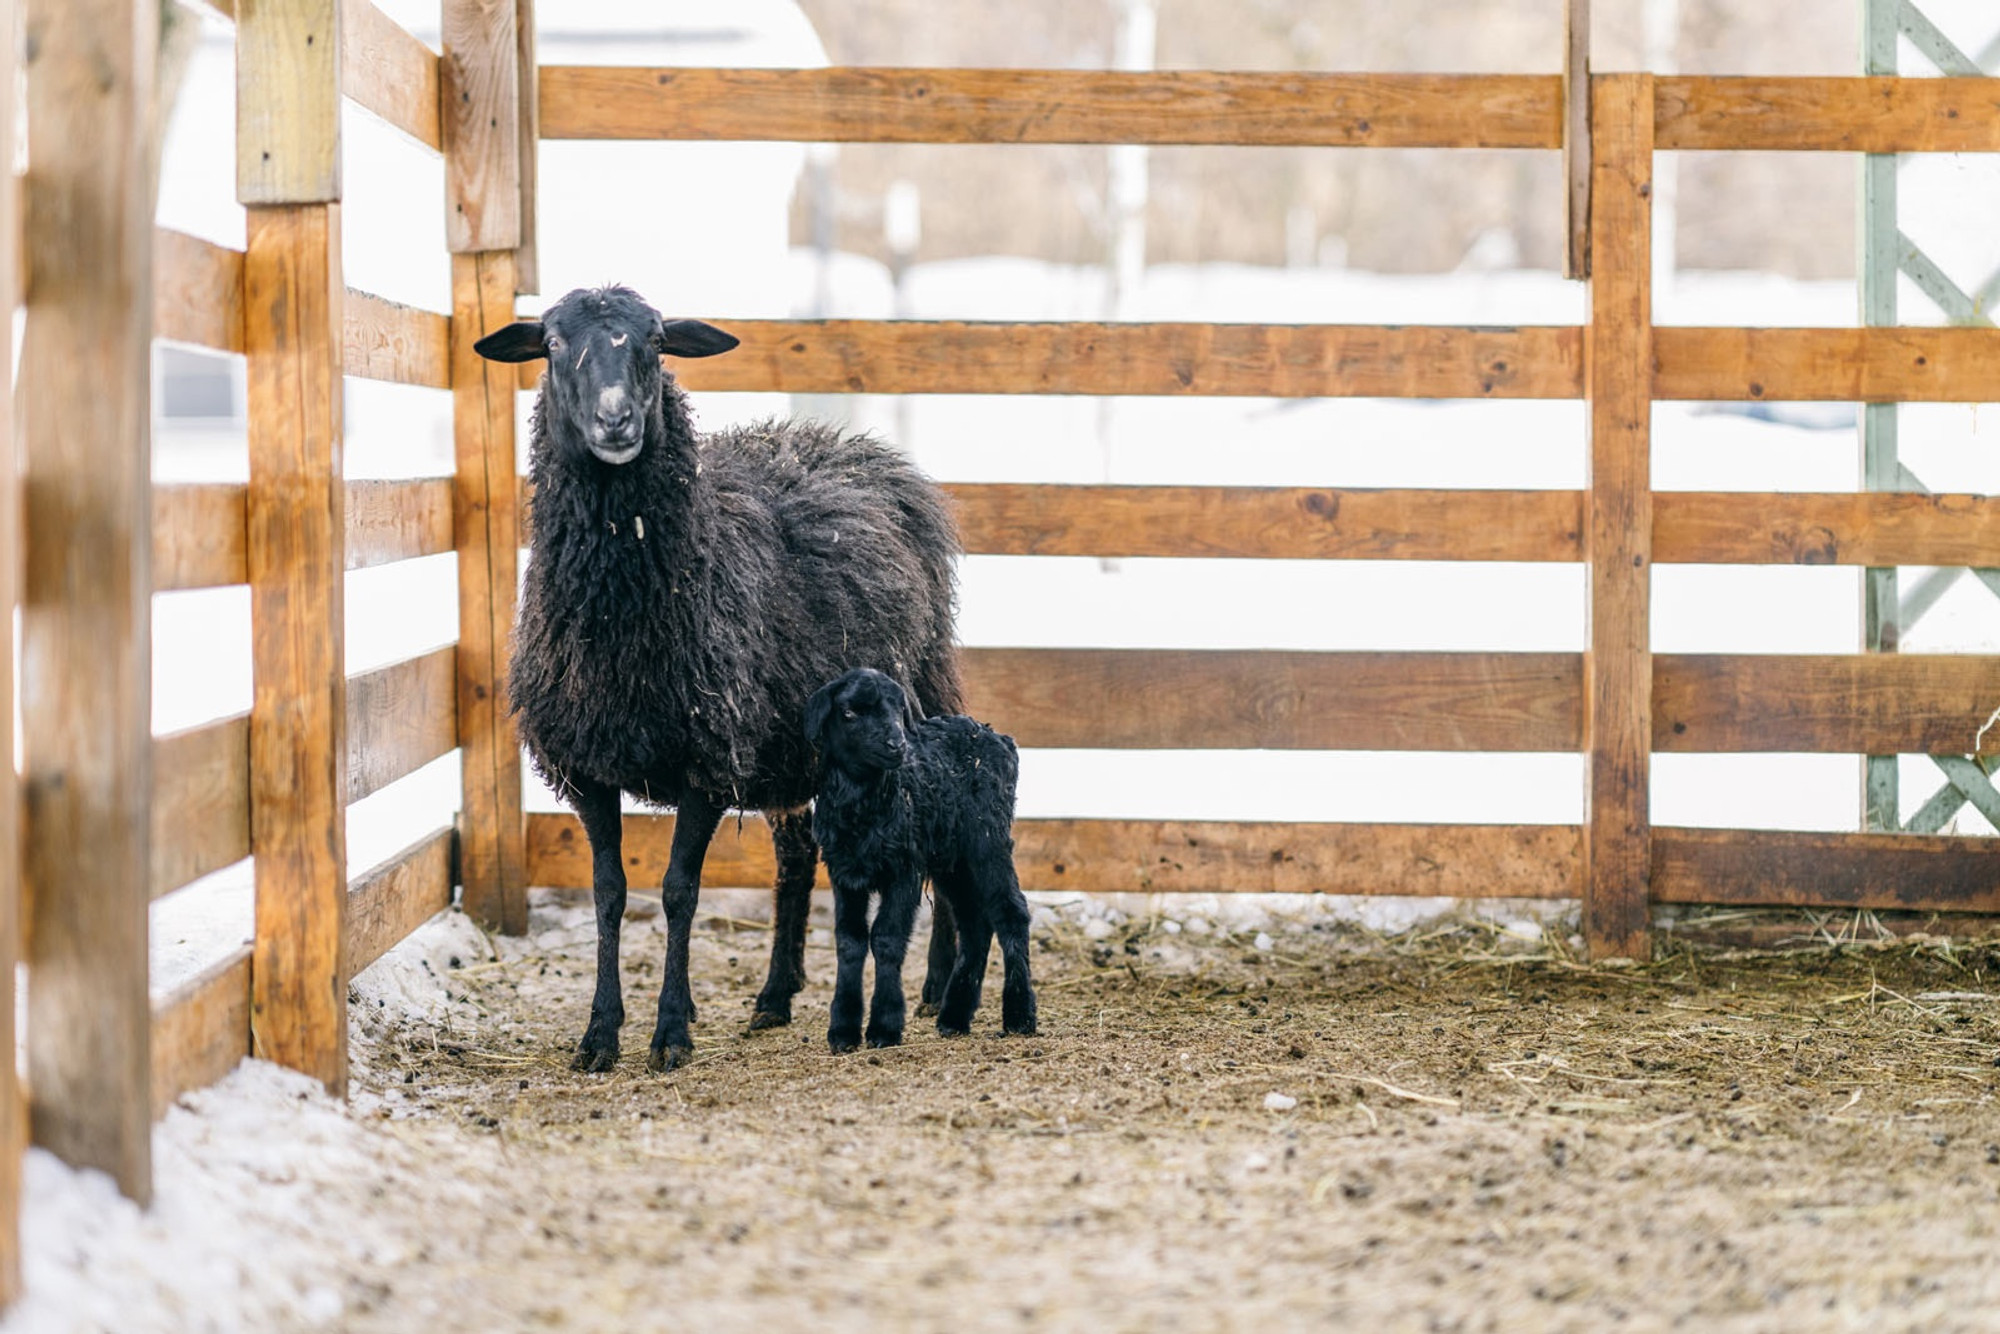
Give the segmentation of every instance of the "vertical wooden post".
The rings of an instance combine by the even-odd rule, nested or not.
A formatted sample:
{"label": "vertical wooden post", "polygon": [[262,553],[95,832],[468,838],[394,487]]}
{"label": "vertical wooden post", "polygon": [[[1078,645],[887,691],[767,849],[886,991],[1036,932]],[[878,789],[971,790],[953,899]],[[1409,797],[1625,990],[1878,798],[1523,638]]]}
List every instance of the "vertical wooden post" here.
{"label": "vertical wooden post", "polygon": [[73,1164],[103,1169],[136,1201],[150,1198],[150,1011],[148,989],[150,738],[150,378],[152,213],[147,163],[158,16],[155,0],[29,0],[27,102],[30,167],[25,188],[26,321],[21,369],[27,527],[23,563],[20,684],[25,758],[23,880],[31,905],[28,1052],[33,1137]]}
{"label": "vertical wooden post", "polygon": [[475,340],[511,321],[518,282],[517,252],[523,241],[521,38],[515,27],[516,0],[445,0],[442,16],[448,242],[453,254],[453,380],[456,468],[454,485],[460,608],[457,703],[463,782],[460,858],[464,908],[478,920],[508,934],[526,930],[525,830],[518,736],[507,705],[506,672],[517,596],[518,522],[515,379],[503,365],[484,362],[472,350]]}
{"label": "vertical wooden post", "polygon": [[[1897,322],[1897,293],[1901,260],[1898,200],[1898,158],[1891,153],[1862,156],[1859,274],[1860,316],[1864,326],[1894,326]],[[1899,455],[1899,403],[1879,402],[1861,406],[1862,485],[1865,490],[1898,491],[1905,489]],[[1868,652],[1898,652],[1902,628],[1898,569],[1885,567],[1864,569],[1862,579],[1863,649]],[[1863,0],[1862,60],[1864,76],[1896,76],[1903,5],[1897,0]],[[1862,829],[1870,831],[1895,831],[1901,828],[1898,757],[1891,755],[1863,758]]]}
{"label": "vertical wooden post", "polygon": [[1650,298],[1654,90],[1651,75],[1598,76],[1592,80],[1591,296],[1586,358],[1589,447],[1586,547],[1589,586],[1584,718],[1587,771],[1583,923],[1592,956],[1644,957],[1649,951],[1651,663],[1649,634],[1652,516],[1650,430],[1653,347]]}
{"label": "vertical wooden post", "polygon": [[537,190],[539,135],[538,61],[535,25],[535,0],[516,0],[516,19],[519,111],[518,182],[520,241],[515,253],[517,294],[535,293],[540,291],[537,231]]}
{"label": "vertical wooden post", "polygon": [[1578,280],[1590,277],[1590,184],[1591,162],[1590,131],[1590,0],[1567,0],[1563,85],[1564,89],[1563,154],[1566,232],[1565,277]]}
{"label": "vertical wooden post", "polygon": [[247,503],[247,565],[252,597],[254,694],[251,721],[251,815],[256,897],[252,985],[253,1054],[314,1075],[338,1096],[346,1085],[345,846],[343,587],[344,501],[341,448],[343,286],[340,259],[337,0],[242,0],[238,8],[239,191],[248,206],[244,304],[250,478]]}
{"label": "vertical wooden post", "polygon": [[[16,1048],[15,980],[21,942],[19,783],[14,764],[14,613],[20,594],[21,502],[12,374],[13,315],[21,298],[18,189],[12,169],[0,173],[0,313],[7,317],[0,321],[0,753],[11,761],[0,765],[0,1311],[20,1295],[19,1211],[27,1113],[18,1076]],[[18,3],[13,0],[0,0],[0,144],[15,143],[15,107],[21,51]]]}

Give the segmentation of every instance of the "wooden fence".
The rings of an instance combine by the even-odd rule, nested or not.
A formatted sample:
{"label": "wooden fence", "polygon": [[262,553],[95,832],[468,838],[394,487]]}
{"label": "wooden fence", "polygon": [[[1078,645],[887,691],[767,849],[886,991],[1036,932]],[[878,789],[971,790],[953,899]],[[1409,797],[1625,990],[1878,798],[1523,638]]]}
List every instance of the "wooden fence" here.
{"label": "wooden fence", "polygon": [[[362,0],[241,0],[237,19],[239,195],[250,211],[244,252],[153,229],[142,169],[150,42],[124,44],[110,66],[95,35],[146,28],[153,0],[22,0],[38,42],[29,71],[21,449],[29,523],[15,533],[14,468],[0,466],[0,597],[19,587],[29,1076],[34,1137],[146,1198],[148,1115],[255,1052],[344,1087],[347,979],[452,899],[500,929],[523,928],[526,885],[588,886],[585,841],[568,815],[525,815],[504,683],[524,489],[515,474],[514,400],[535,378],[470,353],[533,283],[533,151],[537,137],[1327,145],[1565,150],[1574,166],[1574,260],[1595,270],[1584,327],[1509,328],[731,320],[737,353],[676,368],[695,391],[1582,398],[1589,405],[1590,483],[1582,492],[954,485],[969,551],[988,554],[1576,562],[1589,566],[1590,636],[1584,654],[979,649],[966,655],[970,706],[1028,746],[1578,751],[1589,758],[1589,807],[1579,827],[1028,819],[1017,830],[1022,880],[1035,889],[1579,897],[1593,953],[1642,953],[1653,902],[2000,910],[2000,857],[1990,839],[1651,828],[1647,770],[1654,751],[1974,752],[1978,727],[2000,701],[2000,665],[1982,657],[1654,655],[1647,638],[1652,563],[2000,565],[2000,501],[1980,496],[1653,493],[1649,483],[1650,403],[1662,399],[2000,400],[2000,332],[1975,329],[1656,329],[1650,316],[1650,171],[1657,150],[2000,151],[2000,92],[1990,80],[1531,77],[898,70],[540,69],[538,89],[528,0],[445,0],[441,58]],[[338,109],[343,94],[445,157],[452,310],[418,311],[346,288],[341,278]],[[252,591],[255,695],[250,713],[155,739],[146,695],[150,592],[247,583]],[[251,470],[248,485],[149,487],[146,344],[156,336],[246,357]],[[343,680],[343,571],[448,551],[458,552],[460,629],[456,645]],[[453,475],[405,482],[347,482],[340,466],[344,374],[451,391],[456,425]],[[255,941],[167,996],[148,996],[144,929],[149,901],[248,855],[256,865]],[[458,748],[465,772],[462,817],[355,877],[345,862],[344,806]],[[0,1050],[0,1296],[13,1289],[21,1117],[11,1049]],[[711,883],[768,884],[770,844],[755,820],[727,827],[708,863]],[[671,818],[631,820],[625,856],[648,875],[665,863]],[[0,900],[0,966],[13,962],[15,912]],[[0,791],[0,847],[15,840],[13,794]],[[11,987],[0,990],[0,1049],[12,1040]]]}

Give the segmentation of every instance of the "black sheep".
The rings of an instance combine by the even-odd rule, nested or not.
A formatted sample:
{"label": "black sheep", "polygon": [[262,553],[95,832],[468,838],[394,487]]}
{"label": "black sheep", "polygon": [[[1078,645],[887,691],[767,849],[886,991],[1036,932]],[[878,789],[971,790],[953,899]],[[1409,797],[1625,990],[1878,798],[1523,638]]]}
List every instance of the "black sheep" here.
{"label": "black sheep", "polygon": [[[1029,912],[1015,873],[1011,832],[1019,765],[1013,740],[966,716],[921,717],[900,685],[880,672],[859,668],[817,690],[805,709],[805,732],[820,754],[820,775],[812,827],[833,884],[838,971],[827,1040],[835,1052],[853,1051],[863,1039],[861,993],[864,959],[872,951],[877,971],[865,1038],[871,1048],[898,1044],[905,1028],[901,967],[925,879],[957,923],[957,956],[938,1011],[937,1030],[947,1037],[967,1032],[978,1007],[991,939],[997,933],[1004,961],[1003,1030],[1014,1035],[1037,1031],[1028,950]],[[871,935],[867,915],[871,890],[881,898]]]}
{"label": "black sheep", "polygon": [[[706,849],[726,809],[761,810],[771,819],[778,869],[771,967],[750,1027],[785,1024],[804,975],[804,934],[816,854],[805,807],[812,794],[811,754],[796,723],[814,687],[855,665],[873,665],[908,682],[925,707],[949,712],[961,697],[953,635],[957,535],[946,497],[896,451],[877,440],[802,421],[774,421],[702,435],[693,430],[686,400],[660,356],[707,357],[737,346],[735,337],[697,320],[668,321],[626,287],[572,291],[538,319],[514,323],[476,342],[479,355],[503,362],[549,359],[535,407],[530,456],[533,539],[516,626],[509,692],[536,769],[579,815],[591,843],[598,942],[597,986],[575,1067],[603,1071],[615,1063],[624,1014],[617,954],[627,886],[621,851],[620,792],[678,812],[662,893],[669,943],[648,1066],[670,1070],[691,1055],[688,944]],[[939,921],[932,953],[944,948],[951,924]]]}

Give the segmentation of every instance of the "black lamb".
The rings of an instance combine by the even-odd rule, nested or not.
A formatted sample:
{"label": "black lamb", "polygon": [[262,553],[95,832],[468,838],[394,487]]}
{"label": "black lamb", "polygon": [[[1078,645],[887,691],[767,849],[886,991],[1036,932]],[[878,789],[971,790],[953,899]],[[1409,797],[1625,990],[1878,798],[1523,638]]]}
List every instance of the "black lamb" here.
{"label": "black lamb", "polygon": [[[871,1048],[897,1045],[905,1030],[901,967],[925,880],[957,923],[958,949],[936,1020],[940,1035],[967,1033],[978,1007],[991,940],[997,933],[1004,961],[1003,1031],[1026,1035],[1036,1032],[1036,1007],[1028,956],[1029,912],[1015,873],[1011,832],[1019,770],[1014,741],[967,716],[921,717],[903,688],[881,672],[858,668],[817,690],[805,709],[805,733],[819,752],[820,776],[812,827],[833,884],[838,971],[827,1040],[833,1052],[853,1051],[863,1038],[861,997],[863,962],[872,949],[876,972],[865,1037]],[[871,890],[880,900],[871,935],[867,914]]]}
{"label": "black lamb", "polygon": [[[777,863],[772,961],[750,1027],[785,1025],[804,976],[804,933],[817,852],[804,808],[813,794],[812,757],[797,722],[812,690],[835,674],[866,664],[906,681],[927,709],[952,711],[961,697],[953,635],[957,535],[946,497],[895,450],[874,439],[803,421],[772,421],[702,435],[693,429],[685,396],[659,358],[713,356],[737,345],[737,338],[697,320],[665,320],[634,291],[618,286],[570,292],[539,319],[510,324],[474,344],[480,356],[509,363],[548,358],[531,430],[532,543],[517,620],[509,690],[534,766],[581,818],[591,846],[598,945],[596,992],[574,1065],[594,1072],[614,1065],[624,1016],[617,948],[627,889],[621,846],[620,792],[678,813],[662,893],[669,942],[648,1066],[670,1070],[691,1056],[688,942],[706,849],[726,809],[762,810],[771,820]],[[938,917],[932,955],[949,950],[950,924]]]}

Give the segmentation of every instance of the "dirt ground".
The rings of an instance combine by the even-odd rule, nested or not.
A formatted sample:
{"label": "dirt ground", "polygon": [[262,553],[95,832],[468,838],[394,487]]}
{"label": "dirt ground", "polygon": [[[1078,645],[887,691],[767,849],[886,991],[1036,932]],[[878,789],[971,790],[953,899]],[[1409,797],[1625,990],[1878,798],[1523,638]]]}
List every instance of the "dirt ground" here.
{"label": "dirt ground", "polygon": [[1036,935],[1042,1035],[997,1037],[997,974],[974,1037],[944,1042],[918,1022],[905,1047],[834,1058],[823,1045],[832,951],[816,943],[791,1031],[741,1033],[769,944],[764,929],[710,919],[696,933],[697,1061],[665,1077],[642,1065],[663,938],[656,918],[627,923],[627,1050],[615,1073],[576,1075],[567,1061],[588,1002],[591,933],[572,929],[450,972],[457,1018],[382,1026],[367,1043],[358,1101],[427,1161],[450,1161],[464,1207],[400,1262],[356,1275],[344,1327],[362,1330],[534,1328],[1256,1330],[1368,1326],[1391,1329],[2000,1329],[2000,947],[1929,936],[1831,944],[1872,921],[1795,930],[1809,947],[1754,955],[1672,945],[1646,967],[1583,966],[1563,947],[1461,922],[1390,941],[1331,931],[1201,940],[1135,919],[1100,941],[1062,923]]}

